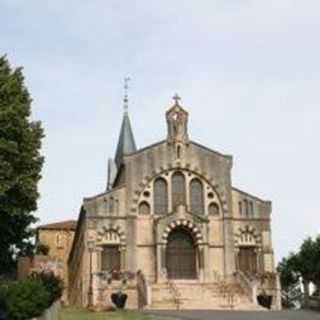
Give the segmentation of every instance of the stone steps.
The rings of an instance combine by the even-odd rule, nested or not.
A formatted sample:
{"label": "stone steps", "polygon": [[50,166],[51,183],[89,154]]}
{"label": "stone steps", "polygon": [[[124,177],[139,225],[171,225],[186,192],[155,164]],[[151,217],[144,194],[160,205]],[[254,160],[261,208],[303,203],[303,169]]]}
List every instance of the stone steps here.
{"label": "stone steps", "polygon": [[[174,283],[178,293],[179,308],[183,310],[194,309],[211,310],[209,309],[224,310],[261,310],[262,308],[253,304],[245,294],[240,285],[234,284],[233,288],[234,292],[233,305],[230,304],[230,297],[226,294],[225,296],[218,283],[207,283],[183,282],[179,281]],[[152,304],[147,308],[157,310],[164,309],[173,310],[177,309],[177,305],[174,301],[174,295],[171,289],[167,283],[161,284],[152,284]]]}

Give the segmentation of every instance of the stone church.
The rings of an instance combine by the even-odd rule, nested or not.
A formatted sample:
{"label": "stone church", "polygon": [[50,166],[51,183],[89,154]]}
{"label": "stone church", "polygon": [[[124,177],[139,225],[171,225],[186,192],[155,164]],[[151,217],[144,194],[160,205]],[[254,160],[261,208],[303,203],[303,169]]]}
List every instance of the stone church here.
{"label": "stone church", "polygon": [[128,295],[127,308],[172,309],[219,309],[230,308],[248,310],[259,310],[258,297],[262,294],[272,297],[272,309],[280,309],[280,292],[279,279],[274,266],[274,256],[271,238],[271,203],[232,186],[231,172],[233,164],[232,156],[217,152],[192,140],[188,128],[188,112],[181,106],[179,97],[175,95],[173,105],[166,113],[167,131],[165,139],[143,148],[137,148],[127,109],[125,109],[115,156],[108,163],[108,176],[106,190],[100,194],[83,199],[68,264],[69,276],[69,303],[92,307],[98,309],[107,307],[111,304],[110,293],[120,290]]}

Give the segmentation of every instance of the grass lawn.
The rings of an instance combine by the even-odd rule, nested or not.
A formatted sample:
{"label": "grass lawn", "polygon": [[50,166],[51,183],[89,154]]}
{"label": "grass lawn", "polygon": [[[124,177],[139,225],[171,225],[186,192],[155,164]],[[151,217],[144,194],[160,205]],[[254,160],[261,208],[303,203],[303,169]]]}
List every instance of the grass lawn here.
{"label": "grass lawn", "polygon": [[[125,311],[103,312],[97,312],[97,313],[89,311],[83,308],[67,307],[69,308],[63,308],[61,313],[60,320],[149,320],[154,319],[147,315],[142,314],[137,311]],[[161,319],[157,317],[157,320],[161,320]]]}

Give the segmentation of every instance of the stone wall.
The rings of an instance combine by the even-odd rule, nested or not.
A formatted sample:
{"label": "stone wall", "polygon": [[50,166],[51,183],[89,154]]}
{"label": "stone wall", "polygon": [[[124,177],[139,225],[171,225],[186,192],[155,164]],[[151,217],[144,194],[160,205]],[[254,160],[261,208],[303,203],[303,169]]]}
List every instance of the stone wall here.
{"label": "stone wall", "polygon": [[68,302],[67,295],[68,288],[69,284],[68,277],[68,268],[67,264],[69,255],[73,242],[74,234],[74,230],[54,229],[38,229],[38,243],[44,244],[49,246],[49,251],[48,255],[51,261],[55,261],[57,265],[57,272],[54,272],[63,280],[65,289],[64,291],[62,300],[66,303]]}
{"label": "stone wall", "polygon": [[85,252],[86,230],[86,218],[85,211],[82,207],[79,217],[78,224],[72,248],[69,255],[68,264],[68,277],[69,281],[68,296],[68,300],[70,304],[75,305],[85,305],[86,301],[87,300],[83,300],[88,296],[85,293],[85,285],[88,280],[85,276],[84,270],[89,268],[84,267],[86,260]]}

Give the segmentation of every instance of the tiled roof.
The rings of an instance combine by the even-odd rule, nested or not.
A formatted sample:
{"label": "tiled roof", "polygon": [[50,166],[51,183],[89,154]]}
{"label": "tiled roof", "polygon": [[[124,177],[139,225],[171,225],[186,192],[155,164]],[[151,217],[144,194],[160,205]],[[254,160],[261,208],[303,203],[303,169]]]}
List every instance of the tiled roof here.
{"label": "tiled roof", "polygon": [[67,221],[62,221],[54,223],[42,225],[38,226],[37,229],[42,229],[59,230],[75,230],[77,225],[77,221],[75,220],[65,220]]}

